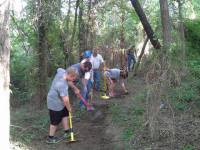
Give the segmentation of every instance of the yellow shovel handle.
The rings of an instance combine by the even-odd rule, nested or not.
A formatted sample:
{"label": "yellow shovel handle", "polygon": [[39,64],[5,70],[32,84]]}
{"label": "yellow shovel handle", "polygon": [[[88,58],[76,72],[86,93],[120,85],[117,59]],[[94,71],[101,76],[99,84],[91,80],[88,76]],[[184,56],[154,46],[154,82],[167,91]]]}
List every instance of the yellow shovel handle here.
{"label": "yellow shovel handle", "polygon": [[74,141],[74,134],[72,124],[72,115],[70,111],[69,113],[69,125],[71,132],[70,130],[71,141]]}

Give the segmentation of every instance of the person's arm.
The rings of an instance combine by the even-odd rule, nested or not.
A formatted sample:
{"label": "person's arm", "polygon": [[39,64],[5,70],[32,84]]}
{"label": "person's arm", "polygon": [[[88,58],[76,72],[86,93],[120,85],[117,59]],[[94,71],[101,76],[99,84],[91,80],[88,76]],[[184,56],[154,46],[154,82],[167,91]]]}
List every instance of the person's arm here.
{"label": "person's arm", "polygon": [[70,87],[71,87],[76,95],[80,95],[80,91],[75,85],[72,81],[68,81],[69,88]]}
{"label": "person's arm", "polygon": [[69,112],[72,112],[71,106],[69,101],[69,97],[67,96],[62,96],[62,99],[65,106]]}

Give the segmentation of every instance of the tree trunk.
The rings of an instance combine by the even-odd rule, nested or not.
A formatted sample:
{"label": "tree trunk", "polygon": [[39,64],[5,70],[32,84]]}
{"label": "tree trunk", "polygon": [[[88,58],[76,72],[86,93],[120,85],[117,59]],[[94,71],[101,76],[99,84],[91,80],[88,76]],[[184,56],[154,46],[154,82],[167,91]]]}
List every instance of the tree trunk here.
{"label": "tree trunk", "polygon": [[120,48],[123,49],[125,48],[125,37],[124,33],[125,27],[124,29],[125,15],[125,11],[123,7],[123,2],[124,4],[123,0],[121,0],[120,3],[121,15],[120,20],[121,18],[121,23],[120,38]]}
{"label": "tree trunk", "polygon": [[149,38],[147,37],[144,42],[141,52],[138,58],[138,60],[135,65],[134,70],[134,75],[137,75],[137,72],[141,61],[142,57],[144,54],[146,46],[148,42]]}
{"label": "tree trunk", "polygon": [[170,21],[169,15],[168,2],[167,0],[160,0],[160,6],[161,14],[161,18],[163,33],[163,44],[164,48],[162,53],[166,53],[165,52],[169,47],[172,40],[171,34]]}
{"label": "tree trunk", "polygon": [[89,38],[90,33],[91,21],[91,14],[90,16],[92,4],[92,0],[88,0],[87,5],[88,5],[87,16],[87,21],[85,21],[85,29],[84,36],[86,40],[85,47],[86,49],[90,49],[90,42],[89,44],[90,40],[90,36]]}
{"label": "tree trunk", "polygon": [[76,35],[77,24],[78,10],[80,4],[80,0],[77,0],[76,3],[75,14],[73,26],[71,39],[70,40],[68,52],[68,63],[70,66],[72,62],[71,57],[72,57],[71,52],[73,51],[74,43],[75,33]]}
{"label": "tree trunk", "polygon": [[94,28],[95,26],[94,21],[94,17],[93,6],[94,6],[92,2],[92,0],[88,0],[88,9],[87,16],[88,20],[86,26],[85,38],[87,42],[86,41],[87,45],[86,43],[86,49],[88,49],[92,50],[94,46],[94,39],[95,41],[94,33]]}
{"label": "tree trunk", "polygon": [[185,55],[185,42],[184,27],[183,23],[182,10],[182,5],[183,5],[180,0],[177,0],[178,4],[179,14],[179,27],[180,41],[180,48],[182,52],[181,53],[184,61]]}
{"label": "tree trunk", "polygon": [[138,15],[141,22],[147,35],[151,42],[154,47],[154,48],[159,49],[160,49],[161,46],[159,41],[158,40],[155,36],[155,35],[149,23],[143,10],[141,7],[141,6],[138,0],[131,0],[132,5],[134,8],[137,14]]}
{"label": "tree trunk", "polygon": [[63,50],[65,57],[65,68],[67,68],[67,65],[71,64],[70,59],[70,55],[69,57],[70,53],[70,45],[69,30],[70,17],[71,9],[71,0],[69,0],[68,3],[68,9],[66,21],[67,25],[66,26],[66,32],[65,32],[62,30],[61,34],[63,42]]}
{"label": "tree trunk", "polygon": [[0,132],[2,136],[3,134],[3,138],[1,138],[0,143],[0,148],[1,150],[5,150],[9,149],[9,138],[10,118],[10,90],[9,86],[10,82],[10,50],[9,31],[9,16],[10,2],[9,0],[5,0],[4,2],[0,4],[0,50],[0,94],[1,98],[0,103],[0,117],[1,115]]}
{"label": "tree trunk", "polygon": [[83,0],[80,0],[79,13],[79,37],[78,35],[79,39],[79,57],[81,54],[85,49],[85,42],[86,44],[85,39],[85,24],[83,18],[83,10],[84,12],[83,7]]}
{"label": "tree trunk", "polygon": [[38,79],[39,77],[38,84],[37,93],[39,98],[37,102],[38,106],[41,107],[43,103],[44,105],[44,100],[46,99],[47,89],[47,48],[48,50],[47,41],[47,33],[48,29],[47,18],[48,11],[44,11],[49,9],[43,7],[47,5],[45,5],[45,1],[43,0],[38,0],[38,8],[39,12],[38,21],[38,69],[39,67],[38,74]]}

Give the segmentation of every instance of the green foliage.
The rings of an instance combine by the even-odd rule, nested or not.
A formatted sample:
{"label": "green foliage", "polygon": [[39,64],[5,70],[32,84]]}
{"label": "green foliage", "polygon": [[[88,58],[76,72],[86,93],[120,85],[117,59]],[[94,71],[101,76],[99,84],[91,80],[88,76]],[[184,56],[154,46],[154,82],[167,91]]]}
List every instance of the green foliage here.
{"label": "green foliage", "polygon": [[195,150],[194,146],[193,146],[189,144],[185,145],[184,145],[182,149],[183,150]]}
{"label": "green foliage", "polygon": [[198,79],[200,78],[200,58],[196,58],[194,59],[188,60],[188,64],[190,72],[192,76]]}
{"label": "green foliage", "polygon": [[46,109],[41,111],[33,112],[33,110],[29,108],[23,108],[21,109],[17,109],[19,110],[14,113],[13,111],[11,114],[11,124],[14,124],[10,129],[11,138],[12,140],[21,142],[25,144],[32,144],[30,143],[34,140],[44,139],[43,135],[47,133],[49,122],[49,118],[45,115],[47,115]]}
{"label": "green foliage", "polygon": [[64,47],[63,42],[60,35],[61,35],[61,28],[60,30],[61,22],[58,20],[53,20],[55,21],[51,22],[51,26],[49,26],[48,33],[47,37],[49,45],[50,45],[49,49],[50,53],[49,58],[50,58],[49,60],[50,68],[48,69],[53,70],[55,71],[58,67],[64,67],[65,62],[63,61],[65,60],[64,57],[65,57],[64,52]]}
{"label": "green foliage", "polygon": [[195,57],[196,54],[200,54],[200,50],[199,52],[200,46],[199,42],[200,40],[200,27],[199,29],[200,24],[200,20],[186,20],[184,24],[185,28],[185,36],[188,43],[188,48],[186,52],[187,52],[187,54]]}
{"label": "green foliage", "polygon": [[133,129],[131,128],[127,128],[123,130],[122,135],[122,139],[126,141],[129,141],[131,137],[132,137],[134,133],[133,134]]}
{"label": "green foliage", "polygon": [[11,27],[11,57],[11,88],[12,92],[11,97],[11,105],[21,104],[27,102],[25,101],[30,100],[30,99],[34,91],[35,83],[35,81],[36,69],[34,69],[34,65],[36,64],[35,54],[33,51],[34,46],[33,46],[36,42],[36,35],[34,31],[33,27],[29,21],[23,18],[19,20],[17,20],[13,15],[12,19],[10,27]]}
{"label": "green foliage", "polygon": [[187,109],[189,105],[187,104],[194,102],[196,102],[200,100],[199,93],[200,81],[198,80],[195,82],[191,82],[190,80],[188,81],[183,83],[178,87],[175,88],[171,91],[170,98],[174,104],[175,108],[179,109],[180,110],[185,110]]}
{"label": "green foliage", "polygon": [[111,111],[112,117],[112,121],[116,126],[120,126],[121,130],[122,129],[120,138],[123,140],[123,143],[125,147],[126,150],[132,149],[131,145],[130,144],[130,140],[132,140],[135,135],[135,131],[142,130],[143,130],[143,126],[142,125],[144,120],[144,116],[145,110],[143,105],[140,104],[144,102],[145,94],[144,90],[141,90],[141,92],[139,92],[129,101],[128,106],[121,103],[119,105],[118,103],[112,104],[110,108],[109,107],[109,111]]}

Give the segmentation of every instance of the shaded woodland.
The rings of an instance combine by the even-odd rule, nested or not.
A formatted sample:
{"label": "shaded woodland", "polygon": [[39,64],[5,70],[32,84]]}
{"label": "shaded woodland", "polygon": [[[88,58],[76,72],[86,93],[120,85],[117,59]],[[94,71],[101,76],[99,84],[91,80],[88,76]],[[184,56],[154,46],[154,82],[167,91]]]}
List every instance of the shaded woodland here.
{"label": "shaded woodland", "polygon": [[[66,148],[77,149],[97,149],[102,150],[133,149],[140,150],[144,149],[161,150],[195,150],[200,149],[200,132],[199,128],[200,122],[200,44],[200,4],[198,0],[116,0],[19,0],[15,2],[10,0],[0,0],[0,7],[0,94],[1,98],[0,105],[0,115],[4,116],[0,128],[0,132],[5,134],[4,140],[0,142],[0,149],[49,149],[53,147],[44,144],[45,136],[47,135],[49,122],[46,101],[48,90],[57,68],[66,68],[73,64],[78,63],[81,55],[85,50],[92,50],[98,47],[108,67],[113,68],[127,68],[126,51],[131,50],[137,59],[133,71],[129,72],[129,76],[126,81],[130,95],[106,101],[100,100],[99,93],[93,93],[97,108],[102,112],[102,116],[96,123],[88,112],[81,112],[75,107],[75,114],[79,120],[75,118],[74,123],[79,132],[79,138],[88,138],[88,142],[78,142]],[[64,149],[66,144],[61,143],[56,149]],[[75,97],[71,96],[73,101],[77,101]],[[90,134],[93,138],[85,136]]]}

